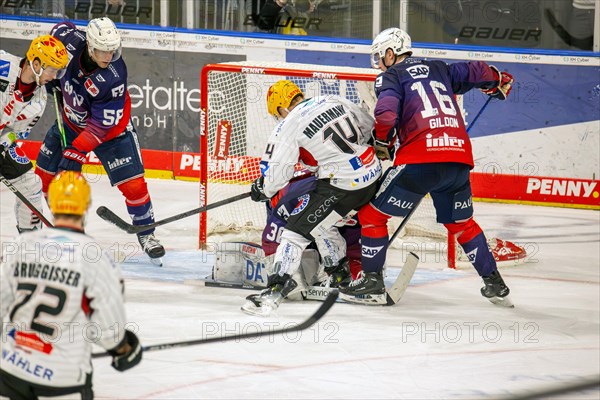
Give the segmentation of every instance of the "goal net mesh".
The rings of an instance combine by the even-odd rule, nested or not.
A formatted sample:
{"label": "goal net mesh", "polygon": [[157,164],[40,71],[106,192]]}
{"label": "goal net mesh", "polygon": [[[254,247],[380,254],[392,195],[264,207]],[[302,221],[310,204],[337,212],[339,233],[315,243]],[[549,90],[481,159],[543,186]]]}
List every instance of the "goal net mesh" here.
{"label": "goal net mesh", "polygon": [[[269,137],[277,122],[266,110],[266,95],[270,86],[279,80],[286,79],[295,83],[304,93],[306,98],[327,95],[341,96],[372,111],[376,101],[373,86],[378,71],[371,69],[349,68],[302,64],[241,62],[209,65],[203,69],[201,83],[203,122],[201,141],[201,205],[217,202],[249,191],[251,183],[260,175],[259,163]],[[260,237],[266,221],[265,205],[245,199],[200,214],[200,244],[235,240],[260,242]],[[445,252],[447,247],[447,234],[444,227],[436,222],[434,208],[430,198],[426,196],[393,246],[397,247],[409,245],[413,248],[426,251]],[[394,217],[389,225],[390,235],[397,229],[400,219]]]}

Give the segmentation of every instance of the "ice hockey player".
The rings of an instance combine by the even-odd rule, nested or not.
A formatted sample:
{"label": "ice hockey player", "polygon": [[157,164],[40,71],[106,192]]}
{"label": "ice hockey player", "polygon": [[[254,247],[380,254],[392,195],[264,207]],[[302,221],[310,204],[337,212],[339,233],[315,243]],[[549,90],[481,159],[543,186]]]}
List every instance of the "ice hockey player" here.
{"label": "ice hockey player", "polygon": [[[316,178],[313,174],[300,172],[287,185],[275,194],[269,202],[265,202],[267,209],[267,218],[260,245],[250,242],[230,242],[222,243],[217,250],[215,267],[213,269],[213,280],[222,283],[262,287],[266,286],[268,276],[273,270],[273,259],[281,240],[281,236],[291,212],[297,205],[305,199],[305,195],[316,187]],[[311,243],[302,254],[300,267],[292,277],[298,285],[292,297],[288,295],[287,300],[304,300],[308,298],[315,299],[315,294],[308,296],[311,290],[318,291],[319,296],[325,296],[329,291],[321,291],[322,287],[337,288],[342,281],[355,277],[362,269],[360,265],[360,228],[357,219],[353,217],[343,221],[343,226],[338,228],[346,243],[346,255],[337,265],[333,264],[331,254],[321,258],[315,243]],[[327,243],[323,243],[320,248],[328,248]],[[247,297],[254,299],[257,295],[252,295]]]}
{"label": "ice hockey player", "polygon": [[[43,114],[47,101],[46,91],[44,85],[54,79],[60,78],[64,74],[68,61],[68,54],[63,44],[51,35],[43,35],[32,40],[25,58],[15,56],[0,50],[0,173],[14,185],[38,210],[42,210],[42,186],[40,180],[34,175],[32,162],[17,145],[15,140],[27,138],[31,130]],[[15,205],[18,232],[41,228],[41,220],[17,197]]]}
{"label": "ice hockey player", "polygon": [[[94,151],[107,172],[111,185],[116,186],[124,196],[128,212],[132,217],[134,226],[154,223],[152,204],[144,176],[144,170],[136,131],[131,121],[131,102],[127,88],[127,68],[121,56],[121,36],[113,22],[107,17],[90,20],[85,33],[70,22],[63,22],[54,26],[51,33],[65,44],[71,60],[64,77],[55,82],[61,90],[63,101],[62,117],[66,139],[66,148],[61,149],[61,132],[56,122],[48,131],[37,159],[36,173],[42,178],[43,190],[45,194],[52,177],[60,170],[81,171],[87,153]],[[139,244],[152,260],[160,264],[160,259],[166,251],[154,235],[154,228],[138,234]]]}
{"label": "ice hockey player", "polygon": [[[311,242],[315,241],[322,256],[331,256],[333,266],[337,266],[346,253],[346,244],[335,225],[352,215],[374,195],[376,184],[382,169],[373,147],[369,143],[373,120],[362,108],[339,96],[327,96],[305,99],[301,90],[292,81],[280,80],[270,87],[267,94],[267,111],[276,118],[283,119],[275,128],[267,144],[265,153],[260,163],[262,175],[252,185],[251,196],[254,201],[267,201],[290,181],[298,162],[317,176],[316,186],[291,211],[274,258],[274,273],[269,275],[267,287],[252,306],[248,303],[241,309],[250,314],[267,315],[280,304],[283,299],[299,286],[292,277],[299,267],[303,251]],[[320,248],[325,243],[329,243],[327,248]]]}
{"label": "ice hockey player", "polygon": [[[288,184],[273,196],[267,204],[268,208],[267,223],[262,235],[262,248],[267,256],[275,253],[281,241],[281,236],[286,226],[289,217],[298,204],[306,200],[306,194],[316,189],[317,177],[312,174],[298,174]],[[346,254],[336,265],[333,260],[337,254],[330,254],[318,255],[322,265],[322,273],[317,274],[317,279],[313,282],[306,281],[308,285],[318,283],[330,287],[338,287],[341,282],[352,276],[356,276],[362,269],[360,265],[360,227],[355,217],[349,217],[336,224],[339,232],[345,241]],[[319,246],[312,244],[308,245],[318,252],[318,248],[332,248],[326,237],[318,237],[314,239],[325,241]]]}
{"label": "ice hockey player", "polygon": [[508,297],[509,291],[500,274],[483,232],[473,218],[470,172],[474,165],[471,145],[454,94],[463,94],[476,87],[492,97],[503,101],[509,95],[513,82],[511,75],[479,61],[448,64],[442,61],[430,61],[411,58],[411,39],[407,33],[397,28],[383,30],[374,40],[371,49],[373,66],[383,71],[375,80],[375,90],[378,98],[375,110],[375,146],[381,159],[393,159],[394,166],[385,172],[376,195],[358,214],[362,229],[362,265],[364,273],[346,287],[340,288],[341,292],[351,295],[381,293],[385,290],[381,272],[386,259],[388,240],[387,222],[391,216],[405,217],[409,212],[428,192],[431,196],[436,210],[438,222],[443,223],[450,233],[455,234],[458,242],[485,283],[480,294],[497,304],[513,306]]}
{"label": "ice hockey player", "polygon": [[31,399],[77,394],[78,398],[93,399],[91,352],[94,343],[106,349],[112,356],[112,366],[120,372],[136,366],[142,359],[142,351],[139,340],[133,332],[125,329],[126,320],[120,269],[92,238],[84,233],[85,218],[91,199],[89,185],[79,172],[63,171],[57,175],[49,185],[48,202],[54,218],[54,228],[26,232],[4,247],[3,261],[0,265],[0,313],[3,323],[2,359],[0,365],[0,395],[15,399]]}

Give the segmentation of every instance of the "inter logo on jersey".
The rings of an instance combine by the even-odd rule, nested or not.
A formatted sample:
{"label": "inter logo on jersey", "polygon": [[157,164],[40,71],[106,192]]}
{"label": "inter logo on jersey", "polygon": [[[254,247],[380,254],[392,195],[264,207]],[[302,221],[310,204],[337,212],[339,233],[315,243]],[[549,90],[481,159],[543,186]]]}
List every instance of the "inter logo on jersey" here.
{"label": "inter logo on jersey", "polygon": [[94,97],[98,95],[99,93],[99,89],[98,89],[90,78],[89,78],[85,81],[84,85],[89,94]]}

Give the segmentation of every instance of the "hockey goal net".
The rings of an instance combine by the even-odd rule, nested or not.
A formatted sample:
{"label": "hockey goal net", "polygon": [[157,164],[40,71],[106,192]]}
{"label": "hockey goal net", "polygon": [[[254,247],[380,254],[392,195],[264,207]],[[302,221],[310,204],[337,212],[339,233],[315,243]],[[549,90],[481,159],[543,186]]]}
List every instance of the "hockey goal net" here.
{"label": "hockey goal net", "polygon": [[[276,124],[275,119],[266,112],[266,95],[270,86],[281,79],[291,80],[299,86],[307,98],[323,95],[337,95],[368,108],[372,113],[376,99],[372,86],[378,71],[373,69],[282,63],[236,62],[206,65],[201,72],[201,84],[200,207],[250,191],[250,185],[260,174],[259,163],[269,136]],[[263,203],[254,203],[248,198],[200,214],[199,240],[201,248],[210,243],[225,241],[259,241],[267,219]],[[455,246],[453,240],[449,240],[445,228],[436,222],[434,209],[430,198],[425,198],[395,242],[393,247],[417,252],[420,256],[427,255],[428,261],[447,262],[450,267],[455,267]],[[393,218],[390,224],[390,237],[399,225],[400,218]]]}

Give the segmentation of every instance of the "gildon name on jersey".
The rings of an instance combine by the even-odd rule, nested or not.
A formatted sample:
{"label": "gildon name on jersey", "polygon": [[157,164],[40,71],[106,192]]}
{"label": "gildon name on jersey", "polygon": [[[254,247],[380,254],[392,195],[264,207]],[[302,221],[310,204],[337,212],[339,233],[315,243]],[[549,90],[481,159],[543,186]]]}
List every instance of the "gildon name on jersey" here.
{"label": "gildon name on jersey", "polygon": [[429,125],[431,129],[447,127],[458,128],[460,127],[459,123],[457,118],[451,117],[446,117],[442,118],[438,117],[437,118],[433,118],[429,119]]}

